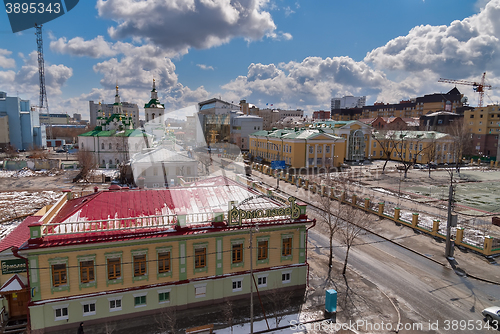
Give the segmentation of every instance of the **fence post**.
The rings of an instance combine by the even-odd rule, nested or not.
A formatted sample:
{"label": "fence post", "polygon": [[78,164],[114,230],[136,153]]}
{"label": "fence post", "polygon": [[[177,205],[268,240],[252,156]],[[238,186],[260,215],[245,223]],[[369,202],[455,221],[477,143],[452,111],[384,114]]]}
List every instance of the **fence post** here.
{"label": "fence post", "polygon": [[492,247],[493,237],[489,236],[485,236],[484,241],[483,254],[486,255],[491,255],[492,251]]}
{"label": "fence post", "polygon": [[434,220],[433,221],[432,235],[437,236],[438,236],[440,221],[441,220],[436,219]]}
{"label": "fence post", "polygon": [[326,187],[325,185],[321,185],[321,196],[327,196],[326,191]]}
{"label": "fence post", "polygon": [[455,244],[461,244],[463,242],[464,228],[465,227],[457,227],[456,232],[456,237]]}
{"label": "fence post", "polygon": [[413,213],[412,220],[412,227],[417,227],[418,223],[418,218],[419,214],[417,213]]}
{"label": "fence post", "polygon": [[364,206],[366,211],[370,210],[370,198],[365,198],[364,201]]}
{"label": "fence post", "polygon": [[341,203],[345,202],[345,199],[346,195],[344,190],[341,195]]}
{"label": "fence post", "polygon": [[352,205],[355,206],[357,205],[357,195],[353,194],[352,197]]}
{"label": "fence post", "polygon": [[304,189],[308,190],[309,188],[309,179],[305,179],[304,185]]}
{"label": "fence post", "polygon": [[330,187],[330,198],[332,199],[336,199],[335,194],[334,187]]}
{"label": "fence post", "polygon": [[398,221],[400,217],[400,208],[396,207],[395,209],[394,216],[394,220]]}
{"label": "fence post", "polygon": [[378,214],[379,216],[383,216],[384,212],[384,208],[385,204],[384,202],[381,202],[377,204],[379,205],[378,209]]}

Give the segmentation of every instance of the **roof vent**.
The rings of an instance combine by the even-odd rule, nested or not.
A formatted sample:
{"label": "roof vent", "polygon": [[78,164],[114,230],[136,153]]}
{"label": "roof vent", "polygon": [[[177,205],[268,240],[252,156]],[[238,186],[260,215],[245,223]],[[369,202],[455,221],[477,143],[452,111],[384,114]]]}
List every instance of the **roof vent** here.
{"label": "roof vent", "polygon": [[112,191],[117,191],[123,189],[119,186],[120,185],[115,184],[111,185],[108,189]]}

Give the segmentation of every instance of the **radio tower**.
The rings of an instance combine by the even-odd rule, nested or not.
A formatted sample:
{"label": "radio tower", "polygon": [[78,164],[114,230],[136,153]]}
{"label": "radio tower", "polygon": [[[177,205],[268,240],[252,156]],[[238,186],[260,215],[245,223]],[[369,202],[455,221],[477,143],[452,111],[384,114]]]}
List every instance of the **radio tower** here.
{"label": "radio tower", "polygon": [[51,120],[50,116],[45,85],[44,64],[43,48],[42,29],[42,25],[35,24],[38,52],[39,81],[40,89],[39,104],[39,108],[41,112],[45,108],[48,119],[47,138],[52,140],[52,127]]}

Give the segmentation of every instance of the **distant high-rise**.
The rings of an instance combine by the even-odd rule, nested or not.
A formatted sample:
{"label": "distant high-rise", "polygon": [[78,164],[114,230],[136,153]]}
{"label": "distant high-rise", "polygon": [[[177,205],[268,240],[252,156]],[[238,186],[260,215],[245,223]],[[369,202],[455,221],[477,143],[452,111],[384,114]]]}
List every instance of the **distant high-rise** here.
{"label": "distant high-rise", "polygon": [[345,96],[341,98],[332,98],[331,101],[331,110],[340,109],[358,108],[362,108],[366,103],[366,96],[357,97],[353,96]]}

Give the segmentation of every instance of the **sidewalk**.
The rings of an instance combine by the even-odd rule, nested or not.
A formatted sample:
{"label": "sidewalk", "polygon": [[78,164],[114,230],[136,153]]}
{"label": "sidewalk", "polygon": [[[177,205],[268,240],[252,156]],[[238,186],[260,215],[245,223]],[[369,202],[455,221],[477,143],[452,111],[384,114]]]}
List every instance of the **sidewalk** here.
{"label": "sidewalk", "polygon": [[[423,234],[416,235],[412,228],[406,227],[398,226],[392,221],[382,218],[371,232],[383,238],[398,244],[415,253],[417,253],[441,265],[462,275],[464,274],[470,277],[495,284],[500,284],[500,268],[494,259],[489,260],[482,256],[469,251],[463,251],[456,247],[454,255],[456,263],[450,264],[444,255],[445,243],[434,240],[431,236]],[[280,191],[314,205],[318,201],[319,196],[303,189],[298,189],[293,185],[280,180],[279,187]],[[259,178],[268,186],[274,188],[276,187],[276,179],[272,177],[253,170],[253,176]],[[401,203],[402,209],[412,210],[416,206],[426,204],[411,203],[412,207],[406,207],[407,203],[405,201]],[[380,219],[374,215],[374,219]]]}

